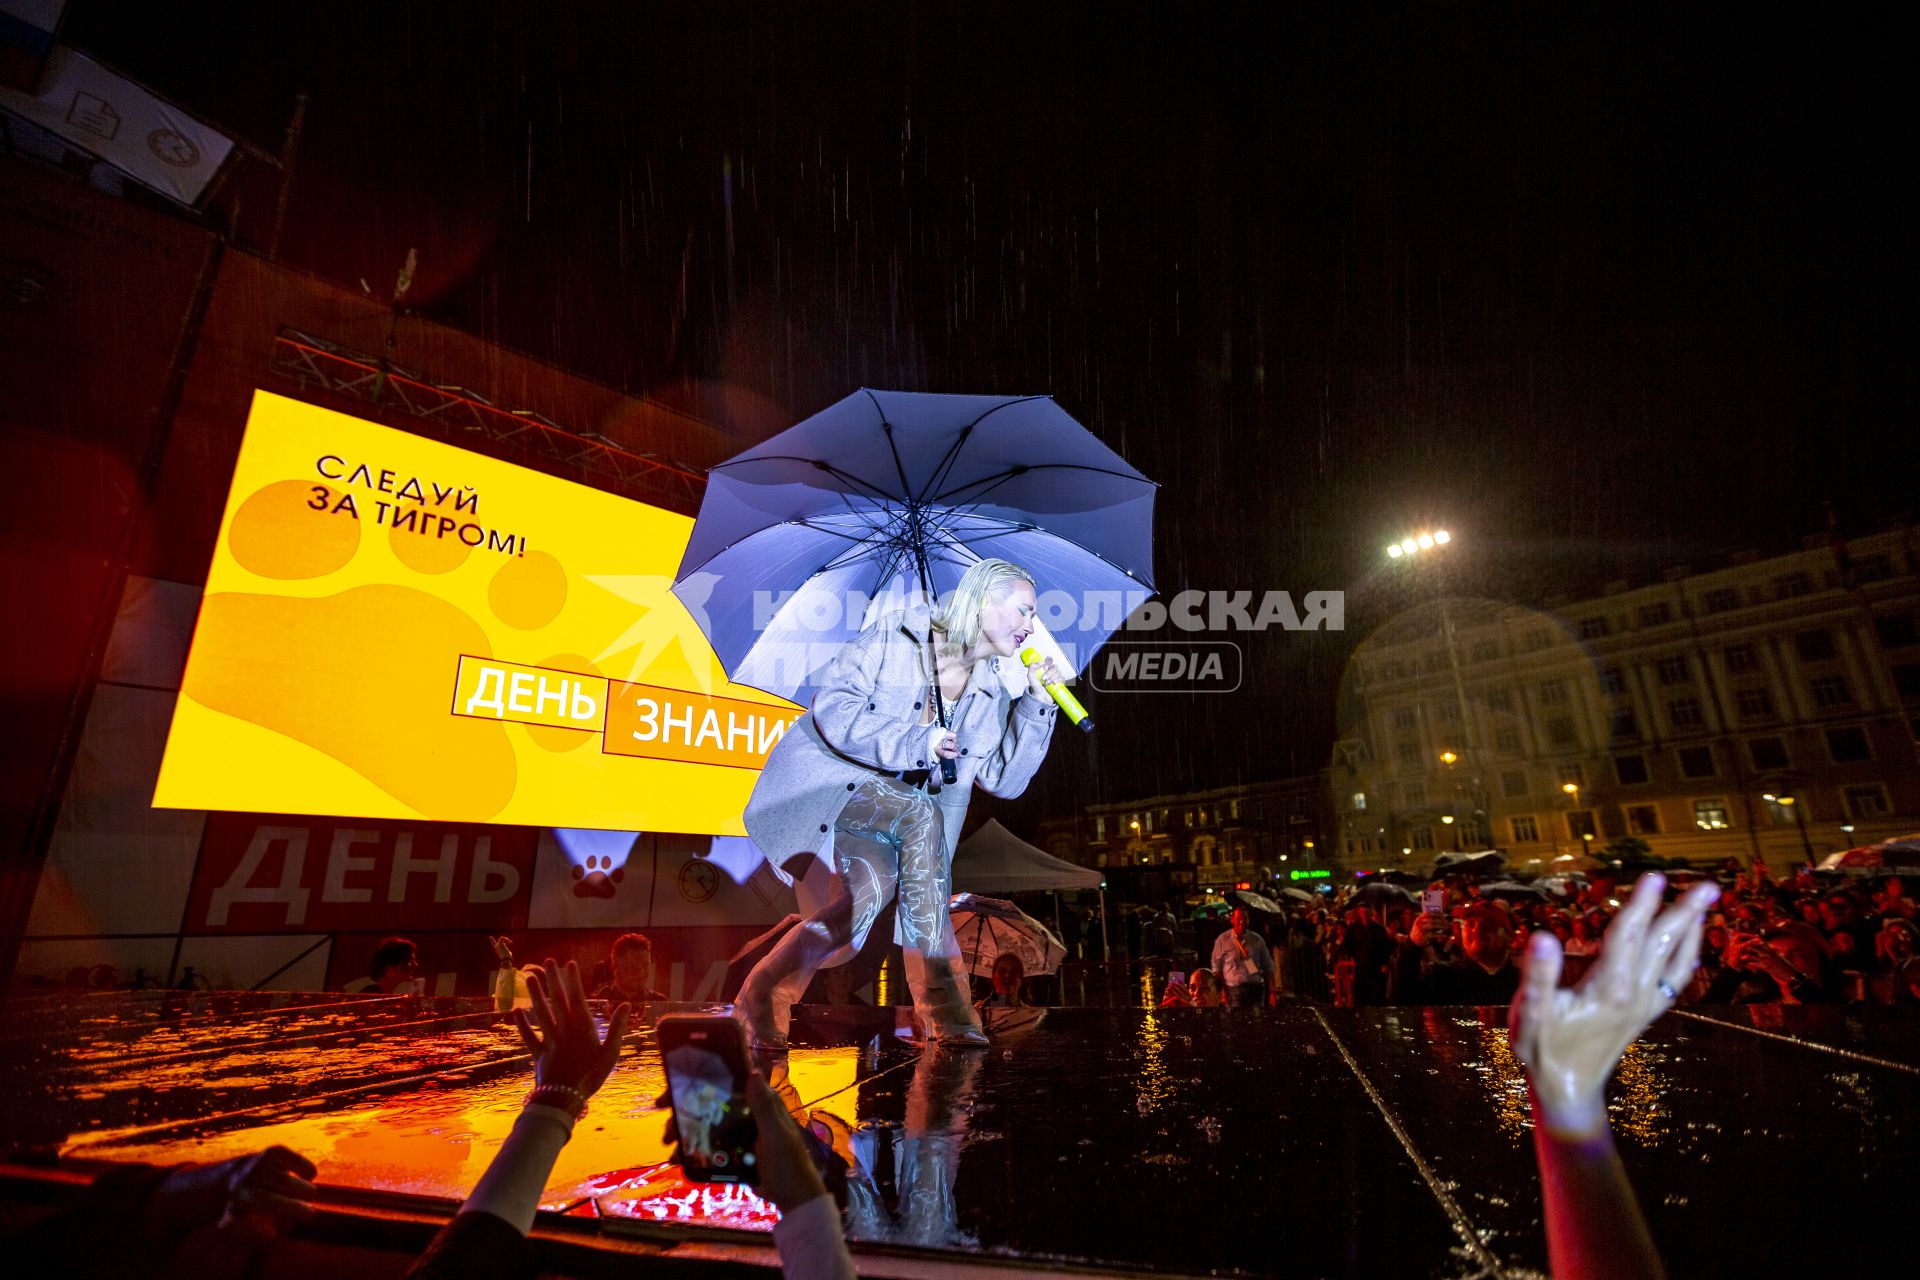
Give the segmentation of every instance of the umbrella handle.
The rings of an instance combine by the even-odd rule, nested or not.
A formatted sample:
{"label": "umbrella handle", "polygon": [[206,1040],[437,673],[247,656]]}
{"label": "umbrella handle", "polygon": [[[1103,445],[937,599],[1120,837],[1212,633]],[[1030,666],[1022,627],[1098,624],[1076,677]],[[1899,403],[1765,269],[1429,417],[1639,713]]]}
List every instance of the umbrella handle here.
{"label": "umbrella handle", "polygon": [[944,783],[951,785],[957,782],[957,767],[955,761],[942,757],[941,762],[941,773]]}

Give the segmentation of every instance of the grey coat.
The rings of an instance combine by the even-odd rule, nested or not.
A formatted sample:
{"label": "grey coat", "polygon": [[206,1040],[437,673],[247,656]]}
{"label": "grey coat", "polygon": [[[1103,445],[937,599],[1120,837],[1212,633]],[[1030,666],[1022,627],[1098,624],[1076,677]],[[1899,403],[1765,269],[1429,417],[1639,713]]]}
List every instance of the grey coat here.
{"label": "grey coat", "polygon": [[933,681],[929,615],[923,607],[883,615],[843,648],[823,674],[809,711],[795,722],[772,751],[743,814],[748,833],[776,867],[801,852],[824,852],[837,816],[852,792],[872,775],[931,769],[929,788],[941,810],[949,860],[956,848],[973,786],[1007,799],[1025,790],[1047,751],[1057,712],[1050,700],[1026,694],[1011,696],[997,673],[998,657],[977,665],[953,712],[950,727],[958,739],[957,781],[942,787],[937,758],[928,750],[932,726],[920,723]]}

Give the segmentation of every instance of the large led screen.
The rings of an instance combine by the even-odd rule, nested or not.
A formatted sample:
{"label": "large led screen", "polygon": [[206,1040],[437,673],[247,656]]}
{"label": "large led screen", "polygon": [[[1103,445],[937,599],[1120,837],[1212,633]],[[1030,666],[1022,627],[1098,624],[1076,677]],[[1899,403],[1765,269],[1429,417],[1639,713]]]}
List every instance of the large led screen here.
{"label": "large led screen", "polygon": [[257,391],[229,494],[154,799],[164,807],[742,835],[741,812],[765,756],[799,711],[759,691],[730,685],[693,617],[668,590],[693,524],[689,518],[300,402]]}

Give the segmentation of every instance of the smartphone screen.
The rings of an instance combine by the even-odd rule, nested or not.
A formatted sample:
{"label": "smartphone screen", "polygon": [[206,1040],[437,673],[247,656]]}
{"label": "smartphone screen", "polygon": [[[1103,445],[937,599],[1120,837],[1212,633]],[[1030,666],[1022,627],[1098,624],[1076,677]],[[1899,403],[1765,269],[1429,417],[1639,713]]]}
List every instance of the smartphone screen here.
{"label": "smartphone screen", "polygon": [[1446,907],[1446,891],[1442,886],[1425,890],[1423,894],[1423,913],[1444,914]]}
{"label": "smartphone screen", "polygon": [[678,1161],[691,1181],[757,1183],[754,1150],[758,1133],[748,1109],[746,1090],[748,1062],[743,1032],[737,1020],[723,1015],[671,1014],[658,1019],[657,1030],[678,1139]]}

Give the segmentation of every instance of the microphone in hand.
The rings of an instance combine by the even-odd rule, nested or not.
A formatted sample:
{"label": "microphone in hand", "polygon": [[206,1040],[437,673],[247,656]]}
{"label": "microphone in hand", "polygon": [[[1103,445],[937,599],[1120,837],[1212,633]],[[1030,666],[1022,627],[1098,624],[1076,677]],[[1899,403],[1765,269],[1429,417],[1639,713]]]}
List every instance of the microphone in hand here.
{"label": "microphone in hand", "polygon": [[[1048,680],[1044,682],[1045,690],[1055,703],[1073,724],[1084,732],[1092,732],[1094,724],[1087,710],[1062,681]],[[1021,662],[1030,668],[1048,660],[1036,647],[1030,645],[1023,648],[1020,653]]]}

